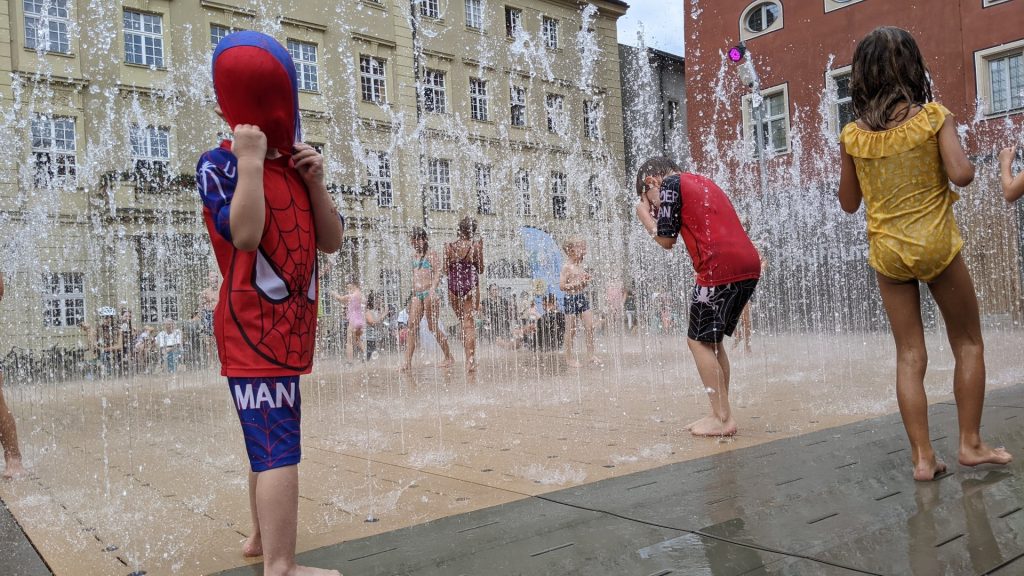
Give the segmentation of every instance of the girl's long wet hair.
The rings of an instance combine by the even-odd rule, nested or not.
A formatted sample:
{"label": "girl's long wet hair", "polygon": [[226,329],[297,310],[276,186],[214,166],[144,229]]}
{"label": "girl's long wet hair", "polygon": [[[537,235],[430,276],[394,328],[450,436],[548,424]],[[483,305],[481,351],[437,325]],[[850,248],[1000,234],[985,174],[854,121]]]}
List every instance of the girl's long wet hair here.
{"label": "girl's long wet hair", "polygon": [[886,26],[877,28],[859,42],[854,53],[850,85],[852,103],[855,114],[869,128],[876,131],[885,130],[891,122],[902,122],[907,118],[913,105],[922,105],[933,100],[928,70],[924,59],[912,35],[904,29]]}
{"label": "girl's long wet hair", "polygon": [[412,228],[410,235],[411,240],[416,244],[415,249],[419,255],[424,255],[427,253],[429,246],[427,233],[425,229],[419,226]]}

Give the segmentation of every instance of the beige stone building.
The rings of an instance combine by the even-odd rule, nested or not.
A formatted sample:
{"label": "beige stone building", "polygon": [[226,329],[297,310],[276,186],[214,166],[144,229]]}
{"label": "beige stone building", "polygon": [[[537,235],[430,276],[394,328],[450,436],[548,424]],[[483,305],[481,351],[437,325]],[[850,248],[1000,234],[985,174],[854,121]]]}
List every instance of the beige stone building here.
{"label": "beige stone building", "polygon": [[[138,325],[192,320],[212,262],[192,174],[200,152],[214,146],[226,128],[214,114],[209,64],[216,41],[233,30],[252,29],[270,33],[287,46],[298,66],[304,136],[324,150],[332,189],[349,222],[343,254],[326,259],[322,288],[337,288],[352,276],[398,305],[409,289],[408,228],[426,224],[435,247],[453,238],[456,221],[464,215],[477,216],[487,247],[488,277],[508,279],[523,268],[519,226],[539,226],[562,238],[571,233],[586,233],[603,266],[615,266],[623,222],[624,153],[616,21],[627,5],[617,0],[417,0],[411,3],[397,0],[131,0],[100,2],[81,0],[0,0],[0,133],[8,147],[0,162],[0,268],[7,278],[8,294],[0,310],[0,355],[17,348],[74,347],[81,338],[78,323],[94,321],[99,307],[129,308]],[[336,327],[337,309],[324,299],[326,333]]]}

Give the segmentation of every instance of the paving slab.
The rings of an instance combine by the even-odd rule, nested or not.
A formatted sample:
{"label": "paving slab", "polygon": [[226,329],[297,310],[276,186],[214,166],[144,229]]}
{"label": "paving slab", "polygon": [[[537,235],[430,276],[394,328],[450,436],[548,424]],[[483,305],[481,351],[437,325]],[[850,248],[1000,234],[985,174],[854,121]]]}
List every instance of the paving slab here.
{"label": "paving slab", "polygon": [[[1024,563],[1024,458],[1006,467],[962,467],[955,463],[957,440],[955,407],[945,402],[929,407],[935,447],[950,463],[950,471],[935,482],[913,482],[905,435],[898,413],[582,485],[375,536],[322,548],[302,554],[299,561],[349,574],[628,575],[711,574],[807,575],[890,574],[1016,574]],[[989,396],[983,423],[986,439],[1020,453],[1024,447],[1024,385],[995,392]],[[221,574],[229,576],[260,573],[258,564]]]}
{"label": "paving slab", "polygon": [[6,576],[49,576],[51,573],[5,505],[0,501],[0,566]]}

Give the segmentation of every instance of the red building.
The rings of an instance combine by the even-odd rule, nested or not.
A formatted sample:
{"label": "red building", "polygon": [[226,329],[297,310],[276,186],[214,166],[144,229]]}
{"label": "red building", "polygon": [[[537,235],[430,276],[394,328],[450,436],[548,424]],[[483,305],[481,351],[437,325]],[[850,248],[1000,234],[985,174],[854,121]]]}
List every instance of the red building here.
{"label": "red building", "polygon": [[[700,7],[698,20],[687,23],[687,112],[692,156],[697,169],[707,168],[708,153],[702,142],[730,142],[740,135],[752,141],[755,133],[746,87],[740,82],[735,64],[721,76],[722,56],[730,47],[744,41],[760,77],[761,92],[765,99],[762,133],[771,163],[803,161],[792,157],[793,117],[799,108],[803,150],[813,155],[836,148],[833,136],[852,115],[847,92],[849,68],[857,41],[877,26],[894,24],[913,33],[926,59],[933,79],[935,98],[951,110],[960,123],[972,124],[968,134],[968,154],[985,157],[994,149],[1007,144],[1008,134],[1020,142],[1024,132],[1024,0],[688,0],[688,13]],[[726,106],[711,90],[718,84],[731,102]],[[825,90],[833,91],[827,105],[821,105]],[[827,125],[829,130],[818,130],[813,124]]]}

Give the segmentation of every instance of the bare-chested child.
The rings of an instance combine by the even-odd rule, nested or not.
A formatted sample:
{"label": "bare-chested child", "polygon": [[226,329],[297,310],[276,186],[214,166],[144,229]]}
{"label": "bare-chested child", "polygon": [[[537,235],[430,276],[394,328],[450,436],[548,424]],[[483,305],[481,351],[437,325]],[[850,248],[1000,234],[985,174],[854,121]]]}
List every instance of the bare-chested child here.
{"label": "bare-chested child", "polygon": [[[5,467],[2,477],[6,479],[17,478],[25,475],[26,471],[23,466],[19,446],[15,421],[13,415],[7,405],[3,393],[3,375],[2,366],[0,366],[0,445],[2,445],[5,461]],[[0,274],[0,301],[4,294],[4,282],[2,274]]]}
{"label": "bare-chested child", "polygon": [[560,281],[560,289],[565,293],[564,308],[567,321],[567,327],[565,339],[565,355],[569,367],[579,368],[581,364],[574,354],[574,340],[578,318],[583,320],[588,361],[599,366],[602,361],[595,355],[594,332],[594,320],[588,297],[585,292],[591,280],[591,275],[582,267],[587,248],[585,241],[579,237],[572,237],[566,243],[564,248],[567,258],[561,270]]}

